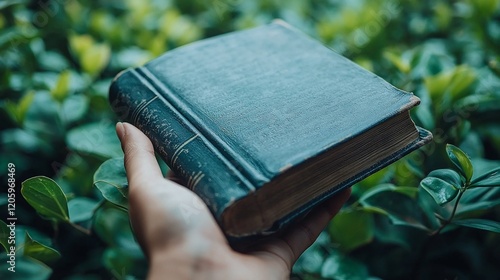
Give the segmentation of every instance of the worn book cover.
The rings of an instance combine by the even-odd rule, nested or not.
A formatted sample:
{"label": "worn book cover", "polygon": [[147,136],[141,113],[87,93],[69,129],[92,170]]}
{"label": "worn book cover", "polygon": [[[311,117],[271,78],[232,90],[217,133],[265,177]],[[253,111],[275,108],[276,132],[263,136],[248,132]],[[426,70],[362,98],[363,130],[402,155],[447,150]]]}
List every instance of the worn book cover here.
{"label": "worn book cover", "polygon": [[413,94],[397,89],[376,75],[362,68],[313,39],[281,22],[274,23],[245,31],[235,32],[203,40],[170,51],[141,67],[124,71],[116,77],[110,88],[110,103],[118,116],[141,129],[152,141],[156,150],[187,187],[199,195],[209,207],[226,234],[230,236],[243,236],[273,232],[343,188],[348,187],[421,146],[431,139],[430,133],[413,125],[408,110],[420,102]]}

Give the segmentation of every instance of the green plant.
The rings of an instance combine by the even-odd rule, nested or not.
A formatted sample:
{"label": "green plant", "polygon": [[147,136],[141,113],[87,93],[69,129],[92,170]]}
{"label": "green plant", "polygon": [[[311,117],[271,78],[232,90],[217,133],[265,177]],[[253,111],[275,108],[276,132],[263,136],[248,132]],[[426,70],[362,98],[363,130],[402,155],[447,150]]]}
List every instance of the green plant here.
{"label": "green plant", "polygon": [[[21,0],[0,2],[0,182],[8,182],[7,163],[15,164],[16,183],[16,239],[18,258],[16,277],[25,279],[144,278],[147,265],[128,223],[126,185],[119,143],[113,130],[116,119],[107,102],[107,91],[112,78],[122,69],[142,64],[166,51],[198,39],[267,23],[276,18],[283,19],[402,89],[414,92],[422,102],[412,113],[415,123],[433,132],[434,142],[355,185],[349,203],[294,267],[294,276],[303,279],[365,279],[372,276],[387,279],[417,278],[424,279],[494,279],[498,273],[500,235],[496,232],[500,218],[500,190],[496,171],[500,165],[500,56],[500,0],[415,1],[349,0],[335,1],[266,0],[249,1],[231,0],[115,1],[89,0],[29,2]],[[8,200],[6,190],[0,189],[0,218],[7,222]],[[10,229],[5,222],[0,222],[0,243],[7,251]],[[5,254],[0,254],[0,278],[10,277]],[[470,161],[457,149],[445,144],[451,143],[468,155]]]}
{"label": "green plant", "polygon": [[[395,225],[416,229],[412,237],[421,234],[422,245],[414,261],[412,275],[420,275],[426,255],[432,252],[432,245],[437,235],[462,227],[468,227],[500,233],[500,222],[486,219],[476,218],[484,211],[500,204],[498,192],[495,199],[491,199],[492,193],[500,188],[500,167],[490,170],[473,178],[474,167],[466,154],[453,145],[447,145],[448,157],[457,169],[439,169],[431,172],[420,182],[421,188],[409,187],[398,187],[391,184],[383,184],[374,186],[367,190],[355,201],[346,207],[332,222],[328,230],[334,244],[341,247],[335,248],[323,234],[316,244],[307,251],[298,263],[295,270],[305,273],[319,274],[323,277],[332,278],[355,277],[366,278],[369,274],[368,268],[344,254],[371,242],[377,237],[388,243],[398,243],[409,248],[413,245],[406,240],[407,230],[381,238],[387,231],[388,224],[377,220],[385,217]],[[50,221],[56,232],[61,225],[68,224],[75,230],[87,235],[94,233],[103,239],[109,247],[104,253],[104,263],[117,278],[132,273],[139,277],[144,277],[145,269],[136,269],[132,264],[139,262],[145,263],[145,259],[132,235],[127,216],[127,182],[122,157],[105,161],[94,175],[94,185],[100,190],[103,199],[99,202],[82,198],[74,198],[69,201],[59,185],[48,177],[34,177],[23,182],[21,192],[23,196],[41,217]],[[25,234],[24,240],[18,242],[20,263],[18,267],[34,273],[50,273],[49,265],[60,258],[60,253],[52,247],[49,239],[35,231],[35,238],[31,237],[31,230],[19,233]],[[2,222],[2,239],[0,243],[7,249],[7,225]],[[327,254],[321,251],[328,247]]]}
{"label": "green plant", "polygon": [[[457,147],[449,144],[447,148],[448,157],[457,170],[449,169],[440,169],[432,171],[420,182],[420,188],[400,186],[385,183],[371,187],[361,193],[359,197],[339,213],[332,221],[328,230],[333,244],[320,238],[317,245],[310,248],[299,261],[296,270],[308,272],[320,277],[339,279],[366,279],[374,269],[368,269],[366,265],[348,256],[357,254],[356,249],[375,243],[396,245],[402,248],[398,255],[403,253],[406,260],[397,260],[401,264],[407,265],[403,270],[385,274],[392,278],[440,278],[429,265],[432,259],[429,255],[439,253],[447,245],[438,243],[447,241],[438,240],[439,235],[450,234],[461,227],[468,227],[500,234],[500,221],[479,218],[486,211],[500,205],[500,167],[477,170],[480,175],[473,177],[473,165],[467,155]],[[314,269],[310,270],[310,258],[315,258],[318,263]],[[332,258],[336,260],[337,265],[331,266]],[[381,254],[375,250],[371,253],[375,255]],[[382,258],[391,259],[390,255]],[[377,256],[363,256],[373,258]]]}

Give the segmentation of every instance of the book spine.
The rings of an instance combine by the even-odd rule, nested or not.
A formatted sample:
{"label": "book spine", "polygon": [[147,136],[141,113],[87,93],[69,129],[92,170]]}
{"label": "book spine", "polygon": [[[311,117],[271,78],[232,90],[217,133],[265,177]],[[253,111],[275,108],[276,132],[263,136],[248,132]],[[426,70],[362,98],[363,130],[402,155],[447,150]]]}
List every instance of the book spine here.
{"label": "book spine", "polygon": [[112,108],[119,118],[136,126],[150,138],[156,150],[167,164],[184,183],[187,187],[199,195],[220,222],[223,211],[235,201],[254,191],[254,187],[232,164],[228,162],[220,152],[171,104],[134,68],[123,72],[117,76],[111,85],[109,95],[109,100]]}

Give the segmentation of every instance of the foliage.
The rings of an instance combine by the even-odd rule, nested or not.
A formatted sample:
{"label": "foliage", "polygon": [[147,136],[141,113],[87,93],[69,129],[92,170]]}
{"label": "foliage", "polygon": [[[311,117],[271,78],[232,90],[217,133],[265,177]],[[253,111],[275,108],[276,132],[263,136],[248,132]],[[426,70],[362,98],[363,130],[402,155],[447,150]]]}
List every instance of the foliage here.
{"label": "foliage", "polygon": [[[146,272],[146,261],[130,229],[127,212],[127,188],[120,147],[113,128],[116,118],[107,104],[107,90],[112,78],[122,69],[142,64],[166,51],[202,38],[267,23],[274,18],[281,18],[394,84],[419,96],[422,103],[412,114],[417,124],[434,132],[434,142],[355,185],[350,201],[313,246],[305,252],[294,267],[294,276],[303,279],[363,279],[376,277],[387,279],[460,279],[464,278],[493,279],[499,274],[500,247],[500,122],[500,0],[376,1],[222,0],[202,1],[198,0],[90,1],[0,1],[0,166],[15,163],[17,186],[17,276],[24,279],[143,278]],[[9,229],[0,221],[0,244],[6,249]],[[1,193],[0,214],[5,222],[7,210],[7,194]],[[5,257],[1,254],[0,278],[8,277]],[[7,168],[0,168],[1,182],[7,182]]]}

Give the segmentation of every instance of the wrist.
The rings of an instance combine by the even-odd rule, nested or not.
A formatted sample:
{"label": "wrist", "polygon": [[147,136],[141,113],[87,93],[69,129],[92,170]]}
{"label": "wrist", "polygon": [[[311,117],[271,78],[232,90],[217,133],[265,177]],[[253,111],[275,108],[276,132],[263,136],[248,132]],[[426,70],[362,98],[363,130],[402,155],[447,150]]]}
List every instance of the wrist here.
{"label": "wrist", "polygon": [[177,244],[177,245],[151,252],[150,259],[149,279],[165,279],[165,277],[176,279],[224,279],[222,274],[230,267],[227,262],[230,258],[227,257],[230,252],[226,252],[221,248],[215,247],[210,244]]}

